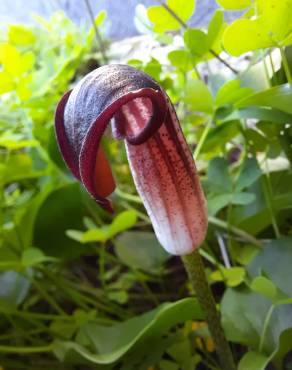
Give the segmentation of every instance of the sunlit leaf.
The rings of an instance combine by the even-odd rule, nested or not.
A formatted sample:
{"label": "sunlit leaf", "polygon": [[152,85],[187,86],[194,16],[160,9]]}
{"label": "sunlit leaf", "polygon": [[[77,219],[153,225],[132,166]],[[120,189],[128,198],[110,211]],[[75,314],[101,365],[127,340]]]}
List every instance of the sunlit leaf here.
{"label": "sunlit leaf", "polygon": [[236,103],[236,107],[241,108],[251,106],[261,106],[275,108],[280,110],[284,112],[292,114],[292,107],[291,103],[292,95],[292,87],[288,84],[284,84],[267,89],[250,95],[242,99]]}
{"label": "sunlit leaf", "polygon": [[45,255],[40,249],[31,247],[33,248],[31,248],[25,249],[22,254],[22,256],[21,261],[24,267],[28,267],[36,265],[46,261],[52,261],[55,259],[45,256]]}
{"label": "sunlit leaf", "polygon": [[[163,6],[159,5],[157,6],[153,6],[148,8],[147,12],[149,20],[153,23],[153,30],[156,32],[161,32],[177,30],[181,28],[182,26],[179,21],[174,18]],[[167,0],[166,3],[169,8],[184,22],[187,22],[188,20],[194,12],[195,8],[195,0]]]}
{"label": "sunlit leaf", "polygon": [[13,90],[15,86],[14,81],[10,74],[5,71],[0,71],[0,94],[3,94],[8,92],[13,91]]}
{"label": "sunlit leaf", "polygon": [[192,79],[188,79],[185,90],[185,100],[188,106],[194,111],[205,112],[203,113],[212,114],[214,107],[213,97],[207,85],[203,81],[199,80]]}
{"label": "sunlit leaf", "polygon": [[244,9],[251,5],[252,4],[252,0],[216,0],[219,5],[228,10],[239,10]]}
{"label": "sunlit leaf", "polygon": [[218,39],[220,36],[224,23],[224,13],[220,10],[216,10],[213,15],[210,21],[208,28],[207,37],[207,41],[209,48],[216,48],[216,43]]}
{"label": "sunlit leaf", "polygon": [[207,36],[204,32],[199,29],[195,29],[189,28],[185,31],[184,35],[184,39],[185,45],[189,48],[192,53],[198,56],[201,56],[205,54],[209,50],[209,46],[207,41]]}
{"label": "sunlit leaf", "polygon": [[36,37],[34,34],[32,30],[27,27],[20,25],[10,25],[8,31],[8,37],[10,42],[15,45],[23,46],[27,46],[35,43],[36,41]]}
{"label": "sunlit leaf", "polygon": [[107,16],[107,12],[105,10],[101,10],[97,15],[95,18],[94,22],[95,26],[91,26],[88,32],[87,38],[87,42],[90,44],[91,44],[95,36],[95,27],[99,27],[105,20]]}
{"label": "sunlit leaf", "polygon": [[253,92],[254,91],[250,88],[246,87],[242,87],[240,86],[240,82],[237,78],[236,80],[231,80],[227,82],[221,87],[217,93],[216,98],[216,105],[219,106],[227,104],[233,104],[242,99],[252,94]]}
{"label": "sunlit leaf", "polygon": [[290,0],[285,1],[269,0],[257,0],[255,5],[257,8],[257,15],[255,19],[240,19],[233,22],[224,32],[223,41],[225,49],[231,54],[237,56],[249,51],[268,47],[289,45],[292,41],[292,10],[292,1]]}
{"label": "sunlit leaf", "polygon": [[194,67],[194,63],[193,58],[190,53],[186,50],[175,50],[168,53],[168,58],[173,66],[178,68],[182,70],[183,71],[189,71]]}
{"label": "sunlit leaf", "polygon": [[254,278],[250,286],[252,290],[258,293],[271,300],[272,302],[276,298],[277,292],[277,288],[273,282],[267,278],[263,276],[259,276],[255,278]]}

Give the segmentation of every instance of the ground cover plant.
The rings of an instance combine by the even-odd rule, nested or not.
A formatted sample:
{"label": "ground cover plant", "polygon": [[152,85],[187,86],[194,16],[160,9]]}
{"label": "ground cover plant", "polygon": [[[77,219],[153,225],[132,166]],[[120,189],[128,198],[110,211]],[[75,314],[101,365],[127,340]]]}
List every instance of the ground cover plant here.
{"label": "ground cover plant", "polygon": [[[10,25],[0,36],[0,146],[1,220],[0,249],[0,365],[5,369],[124,369],[167,370],[220,369],[213,342],[207,328],[205,314],[193,293],[180,260],[164,251],[154,235],[151,223],[133,184],[123,144],[110,138],[110,132],[103,137],[103,146],[119,184],[111,199],[115,212],[112,216],[99,208],[65,166],[58,150],[53,127],[55,109],[63,93],[75,86],[82,77],[100,65],[110,62],[110,41],[102,38],[102,28],[107,18],[102,11],[90,29],[77,27],[62,13],[55,13],[49,21],[35,15],[34,26]],[[130,59],[128,64],[149,74],[164,88],[174,104],[187,140],[197,164],[208,205],[208,233],[200,251],[233,356],[240,370],[291,369],[292,317],[291,262],[292,146],[292,1],[260,0],[218,0],[218,8],[206,29],[190,28],[187,23],[197,7],[193,0],[168,1],[149,8],[137,7],[136,24],[169,51],[166,60],[146,54],[143,59]],[[231,10],[238,11],[238,18],[228,25],[223,18]]]}

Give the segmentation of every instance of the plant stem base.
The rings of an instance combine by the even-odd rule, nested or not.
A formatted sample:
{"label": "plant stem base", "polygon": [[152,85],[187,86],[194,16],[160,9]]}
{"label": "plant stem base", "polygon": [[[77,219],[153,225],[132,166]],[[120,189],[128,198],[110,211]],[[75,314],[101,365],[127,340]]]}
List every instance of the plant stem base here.
{"label": "plant stem base", "polygon": [[222,369],[227,370],[236,370],[236,368],[231,351],[230,347],[226,338],[220,322],[220,317],[216,307],[216,304],[209,285],[206,278],[203,262],[197,249],[195,251],[188,255],[182,257],[183,262],[191,283],[196,293],[197,298],[206,315],[206,319],[211,334],[215,343],[216,351],[217,352]]}

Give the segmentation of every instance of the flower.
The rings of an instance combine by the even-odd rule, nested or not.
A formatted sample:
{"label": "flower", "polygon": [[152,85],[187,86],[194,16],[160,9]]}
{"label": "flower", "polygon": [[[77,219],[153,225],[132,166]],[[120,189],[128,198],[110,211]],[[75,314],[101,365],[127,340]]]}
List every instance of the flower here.
{"label": "flower", "polygon": [[134,181],[151,221],[158,240],[167,251],[175,255],[189,254],[203,242],[207,227],[205,200],[192,156],[184,137],[174,108],[166,94],[154,80],[146,74],[126,65],[106,65],[95,70],[84,77],[73,90],[66,93],[58,104],[55,117],[56,135],[65,162],[76,178],[80,180],[90,194],[105,210],[112,211],[112,206],[107,197],[114,191],[115,183],[111,170],[100,144],[101,139],[109,122],[112,122],[112,131],[115,138],[125,140],[127,155]]}

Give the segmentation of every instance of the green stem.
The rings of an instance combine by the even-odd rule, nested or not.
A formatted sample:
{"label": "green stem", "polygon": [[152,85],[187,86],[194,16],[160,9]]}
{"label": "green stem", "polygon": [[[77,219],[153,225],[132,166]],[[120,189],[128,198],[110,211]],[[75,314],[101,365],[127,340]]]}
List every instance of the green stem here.
{"label": "green stem", "polygon": [[[272,202],[272,190],[271,181],[269,176],[269,172],[267,171],[265,176],[263,177],[262,181],[263,191],[267,207],[270,214],[271,221],[274,231],[276,238],[280,238],[280,232],[274,212]],[[267,163],[266,160],[265,163]]]}
{"label": "green stem", "polygon": [[269,55],[269,59],[272,71],[272,72],[276,86],[277,85],[279,84],[278,81],[276,73],[276,71],[272,55],[272,50],[270,50],[268,54]]}
{"label": "green stem", "polygon": [[265,53],[262,51],[261,53],[263,61],[264,68],[267,81],[268,86],[270,87],[272,86],[271,83],[269,75],[269,72],[267,63]]}
{"label": "green stem", "polygon": [[55,309],[58,314],[62,315],[66,315],[66,313],[61,307],[48,292],[46,292],[38,282],[27,274],[26,275],[26,276],[35,287],[43,298]]}
{"label": "green stem", "polygon": [[208,216],[208,221],[209,223],[222,228],[228,231],[228,228],[235,235],[254,245],[258,247],[262,247],[262,242],[257,239],[253,236],[249,234],[245,231],[232,225],[231,224],[212,216]]}
{"label": "green stem", "polygon": [[38,353],[51,352],[53,349],[53,345],[51,344],[44,346],[31,347],[33,346],[26,347],[8,346],[4,345],[0,345],[0,352],[5,353],[12,353],[23,354]]}
{"label": "green stem", "polygon": [[200,138],[193,155],[195,161],[197,159],[206,140],[208,134],[211,128],[212,121],[213,120],[209,119]]}
{"label": "green stem", "polygon": [[145,292],[148,296],[151,301],[157,306],[159,305],[159,301],[156,296],[157,295],[153,294],[147,283],[145,281],[143,276],[140,272],[140,271],[134,268],[132,268],[132,270],[136,277],[139,282],[143,288]]}
{"label": "green stem", "polygon": [[275,308],[275,305],[271,305],[268,311],[264,321],[262,332],[260,337],[259,348],[258,347],[259,352],[262,352],[268,327],[271,319],[271,317]]}
{"label": "green stem", "polygon": [[280,51],[283,64],[283,67],[288,81],[291,87],[292,87],[292,76],[291,72],[287,58],[285,51],[286,50],[282,47],[280,47]]}
{"label": "green stem", "polygon": [[105,47],[101,36],[99,32],[98,28],[95,23],[95,19],[92,8],[90,2],[90,0],[84,0],[86,7],[92,23],[92,26],[94,30],[98,46],[99,46],[102,57],[104,64],[106,64],[108,63],[108,59],[106,53]]}
{"label": "green stem", "polygon": [[191,283],[196,293],[199,302],[206,315],[206,319],[211,334],[215,343],[216,349],[222,369],[225,370],[234,370],[236,369],[231,350],[221,325],[220,316],[217,310],[215,301],[206,278],[204,267],[201,257],[198,250],[196,250],[188,255],[182,257],[183,262]]}

